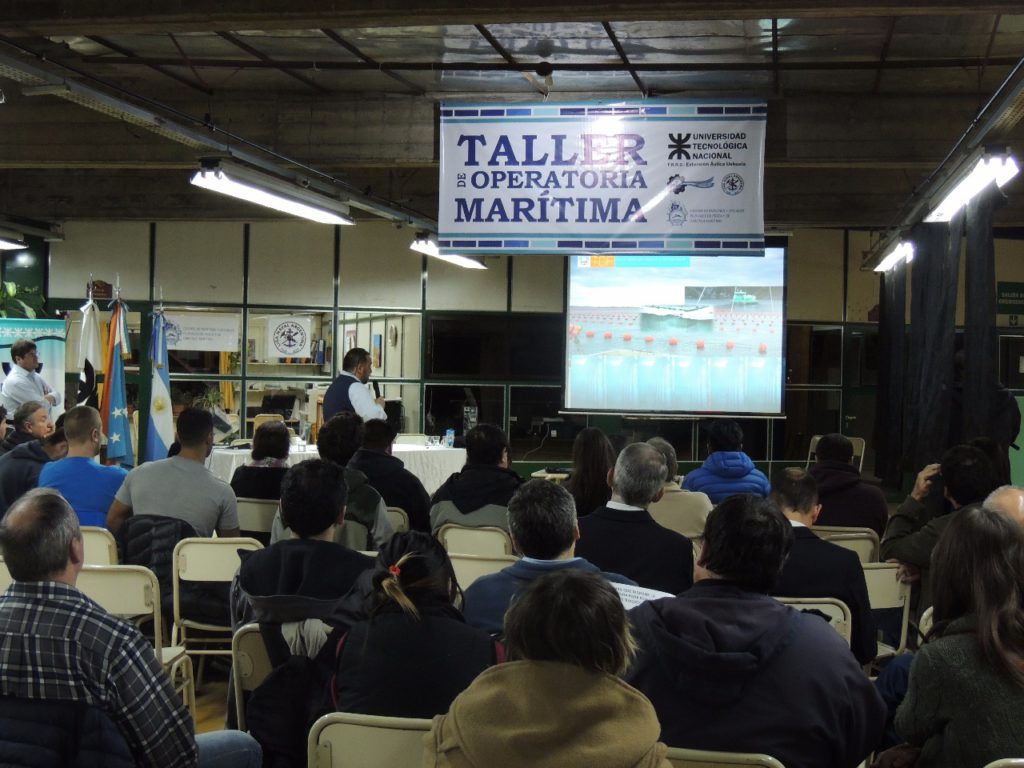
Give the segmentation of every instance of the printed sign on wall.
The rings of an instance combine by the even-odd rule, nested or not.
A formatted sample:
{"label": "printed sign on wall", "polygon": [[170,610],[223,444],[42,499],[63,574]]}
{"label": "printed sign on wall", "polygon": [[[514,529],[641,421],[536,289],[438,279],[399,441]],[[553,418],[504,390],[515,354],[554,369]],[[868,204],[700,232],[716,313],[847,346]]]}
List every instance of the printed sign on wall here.
{"label": "printed sign on wall", "polygon": [[303,358],[310,357],[311,321],[309,316],[272,316],[267,319],[267,357],[271,359],[277,358],[294,357]]}
{"label": "printed sign on wall", "polygon": [[165,312],[167,348],[171,350],[238,352],[240,347],[240,329],[241,315],[233,313],[195,312]]}
{"label": "printed sign on wall", "polygon": [[697,255],[763,255],[763,160],[767,106],[762,100],[650,100],[633,103],[442,104],[439,245],[441,253],[667,253]]}

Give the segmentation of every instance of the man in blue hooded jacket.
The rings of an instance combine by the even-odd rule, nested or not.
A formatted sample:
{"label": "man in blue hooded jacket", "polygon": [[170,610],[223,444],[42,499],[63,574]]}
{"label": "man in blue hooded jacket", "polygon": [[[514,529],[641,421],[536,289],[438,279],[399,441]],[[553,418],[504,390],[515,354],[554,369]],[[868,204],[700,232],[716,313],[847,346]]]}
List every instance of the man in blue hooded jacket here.
{"label": "man in blue hooded jacket", "polygon": [[707,427],[709,455],[702,466],[686,475],[683,484],[683,490],[705,493],[715,505],[731,495],[748,493],[764,497],[770,492],[770,484],[766,476],[756,468],[749,456],[742,451],[743,433],[738,424],[731,420],[715,420]]}
{"label": "man in blue hooded jacket", "polygon": [[772,501],[747,494],[728,499],[711,511],[706,523],[704,544],[695,569],[695,586],[679,596],[643,603],[629,613],[639,647],[638,657],[624,679],[651,699],[662,727],[660,740],[671,746],[772,755],[788,768],[854,768],[877,746],[885,724],[885,704],[840,635],[823,618],[795,610],[768,597],[793,542],[792,526]]}

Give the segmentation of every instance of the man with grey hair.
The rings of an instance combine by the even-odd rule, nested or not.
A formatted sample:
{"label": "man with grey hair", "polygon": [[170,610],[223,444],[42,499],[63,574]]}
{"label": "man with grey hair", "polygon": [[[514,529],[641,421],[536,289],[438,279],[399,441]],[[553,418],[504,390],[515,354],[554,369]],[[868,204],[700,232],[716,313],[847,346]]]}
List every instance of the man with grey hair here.
{"label": "man with grey hair", "polygon": [[634,443],[623,449],[607,479],[613,492],[610,502],[579,521],[581,537],[576,552],[603,569],[620,573],[636,581],[640,586],[676,594],[687,590],[693,583],[693,545],[686,536],[659,525],[648,512],[649,506],[661,498],[667,473],[665,461],[661,453],[647,443]]}
{"label": "man with grey hair", "polygon": [[1002,514],[1024,527],[1024,488],[1013,485],[1004,485],[991,492],[983,504],[983,508]]}
{"label": "man with grey hair", "polygon": [[466,622],[494,634],[503,633],[504,615],[513,598],[533,580],[548,573],[573,568],[600,574],[610,581],[634,585],[632,580],[615,573],[604,573],[596,566],[574,553],[580,536],[573,496],[564,488],[553,482],[538,479],[527,482],[518,489],[508,503],[508,526],[515,548],[523,556],[520,560],[497,573],[479,578],[466,590],[464,613]]}
{"label": "man with grey hair", "polygon": [[[248,735],[234,730],[194,736],[192,721],[150,645],[135,626],[108,613],[75,588],[83,563],[83,544],[76,513],[57,491],[35,488],[13,505],[0,525],[0,549],[14,582],[0,598],[0,697],[0,701],[28,698],[53,702],[80,702],[100,710],[113,722],[138,765],[172,768],[227,766],[254,768],[262,763],[259,745]],[[8,750],[47,748],[51,726],[42,719],[5,726],[0,718],[0,762],[8,764]],[[115,755],[119,744],[109,740],[101,745]]]}

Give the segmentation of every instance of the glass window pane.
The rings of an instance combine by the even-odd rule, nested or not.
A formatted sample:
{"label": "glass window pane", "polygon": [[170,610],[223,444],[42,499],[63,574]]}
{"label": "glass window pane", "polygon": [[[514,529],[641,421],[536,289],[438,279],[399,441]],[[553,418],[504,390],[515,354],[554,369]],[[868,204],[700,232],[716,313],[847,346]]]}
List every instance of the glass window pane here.
{"label": "glass window pane", "polygon": [[1014,389],[1024,389],[1024,336],[1000,336],[999,341],[999,380],[1009,388]]}
{"label": "glass window pane", "polygon": [[842,328],[838,326],[828,326],[793,324],[787,324],[786,346],[787,384],[841,384],[841,375]]}
{"label": "glass window pane", "polygon": [[170,383],[173,416],[175,421],[183,409],[190,407],[212,409],[215,415],[215,441],[221,443],[240,436],[241,412],[240,382],[232,381],[176,380],[172,379]]}
{"label": "glass window pane", "polygon": [[357,312],[348,311],[340,313],[338,339],[340,345],[338,367],[340,371],[345,353],[356,346],[371,352],[374,358],[374,378],[419,379],[421,370],[420,355],[420,344],[422,322],[420,313],[384,312]]}
{"label": "glass window pane", "polygon": [[428,384],[425,388],[425,433],[429,435],[443,435],[448,428],[454,429],[456,436],[465,435],[465,423],[489,423],[501,426],[504,420],[504,388],[500,386],[454,385]]}
{"label": "glass window pane", "polygon": [[844,348],[844,386],[862,386],[877,385],[878,381],[879,347],[879,335],[878,326],[847,326],[847,333]]}
{"label": "glass window pane", "polygon": [[331,363],[329,351],[333,342],[331,327],[333,320],[332,314],[327,312],[292,312],[254,308],[250,310],[247,333],[247,373],[254,376],[276,376],[302,378],[329,376]]}
{"label": "glass window pane", "polygon": [[841,431],[840,426],[840,409],[841,393],[837,390],[787,390],[785,399],[786,419],[776,421],[774,429],[773,459],[777,461],[806,460],[812,436]]}
{"label": "glass window pane", "polygon": [[310,389],[303,381],[286,380],[270,381],[248,382],[244,404],[239,403],[239,410],[244,409],[244,415],[247,425],[246,435],[251,436],[254,430],[253,424],[257,415],[264,413],[278,414],[282,416],[287,426],[294,430],[298,436],[308,436],[309,425],[315,417],[315,413],[310,413]]}
{"label": "glass window pane", "polygon": [[[166,311],[167,320],[178,327],[181,339],[177,344],[171,340],[169,332],[168,349],[169,373],[240,375],[241,312],[229,310],[203,310],[169,307]],[[232,323],[237,327],[237,331],[233,330]],[[228,337],[234,337],[233,343]]]}

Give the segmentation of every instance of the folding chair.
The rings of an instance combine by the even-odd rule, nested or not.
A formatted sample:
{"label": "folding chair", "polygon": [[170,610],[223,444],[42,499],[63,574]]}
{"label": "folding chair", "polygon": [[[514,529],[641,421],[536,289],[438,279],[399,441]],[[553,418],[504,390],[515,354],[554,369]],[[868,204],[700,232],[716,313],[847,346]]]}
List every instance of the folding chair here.
{"label": "folding chair", "polygon": [[[174,619],[172,630],[172,645],[183,645],[189,654],[202,657],[210,655],[231,656],[232,627],[227,623],[219,624],[203,622],[188,618],[182,614],[181,591],[182,582],[231,582],[240,566],[239,550],[255,551],[263,548],[261,543],[252,538],[239,537],[235,538],[186,538],[178,542],[174,549],[172,578]],[[192,629],[206,634],[198,637]],[[225,614],[225,623],[230,618]]]}
{"label": "folding chair", "polygon": [[422,765],[424,733],[430,730],[432,721],[427,719],[399,718],[337,712],[325,715],[316,721],[311,730],[308,739],[307,763],[309,768],[418,768]]}
{"label": "folding chair", "polygon": [[105,528],[94,526],[81,526],[81,531],[84,549],[85,563],[93,565],[119,565],[116,543],[113,534]]}
{"label": "folding chair", "polygon": [[245,720],[245,693],[254,691],[274,669],[263,640],[258,623],[244,625],[236,631],[232,639],[232,674],[238,729],[243,731],[247,730]]}
{"label": "folding chair", "polygon": [[236,500],[240,530],[244,532],[252,532],[264,534],[269,534],[272,529],[272,523],[279,507],[279,500],[275,499],[271,500],[241,497]]}
{"label": "folding chair", "polygon": [[509,555],[484,556],[454,553],[449,555],[457,579],[460,587],[465,590],[477,579],[483,576],[498,572],[516,562],[519,558]]}
{"label": "folding chair", "polygon": [[880,544],[877,532],[869,528],[833,526],[819,526],[815,525],[811,529],[814,533],[824,540],[855,552],[863,563],[878,563]]}
{"label": "folding chair", "polygon": [[253,433],[264,423],[275,421],[284,422],[284,415],[277,413],[261,413],[254,416],[253,429]]}
{"label": "folding chair", "polygon": [[827,617],[830,625],[841,635],[849,646],[852,636],[852,615],[850,609],[843,601],[833,598],[807,598],[775,597],[780,602],[801,611],[819,611]]}
{"label": "folding chair", "polygon": [[447,523],[438,530],[437,537],[449,554],[455,553],[485,556],[514,555],[511,537],[504,529],[490,526],[474,527],[463,526]]}
{"label": "folding chair", "polygon": [[183,696],[194,722],[196,717],[195,685],[191,660],[182,646],[163,647],[163,639],[159,584],[155,575],[146,567],[134,565],[84,565],[77,578],[77,588],[111,614],[126,618],[151,617],[154,625],[153,642],[156,655],[178,692]]}
{"label": "folding chair", "polygon": [[776,758],[761,754],[721,752],[680,748],[669,748],[666,757],[669,763],[675,768],[741,768],[753,766],[763,768],[785,768]]}
{"label": "folding chair", "polygon": [[[863,466],[866,449],[866,442],[864,438],[847,436],[851,443],[853,448],[853,462],[857,467],[859,472],[863,472]],[[809,468],[816,460],[816,447],[822,435],[814,435],[811,439],[805,468]]]}
{"label": "folding chair", "polygon": [[1024,768],[1024,758],[1004,758],[992,762],[983,767],[985,768]]}
{"label": "folding chair", "polygon": [[896,575],[899,567],[898,563],[865,563],[863,565],[870,606],[872,610],[899,608],[902,612],[899,645],[894,648],[881,642],[878,643],[878,654],[875,659],[888,658],[906,652],[910,609],[911,585],[898,580]]}
{"label": "folding chair", "polygon": [[405,532],[409,531],[409,519],[407,514],[401,507],[388,506],[386,510],[387,517],[395,532]]}
{"label": "folding chair", "polygon": [[9,570],[1,557],[0,560],[0,591],[5,591],[14,581],[10,574]]}

